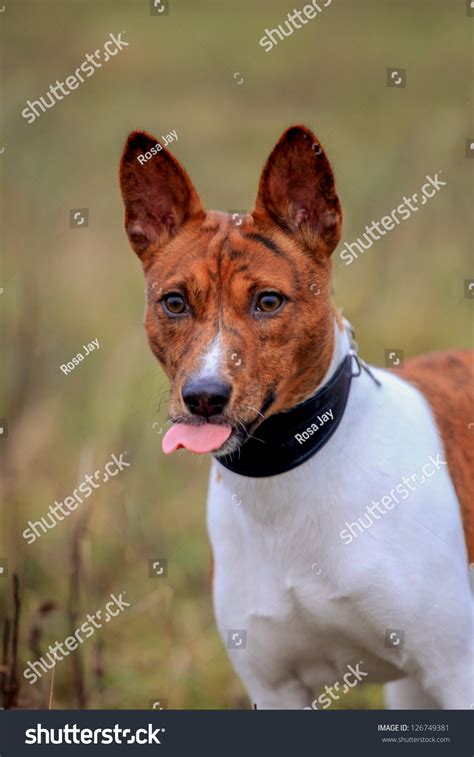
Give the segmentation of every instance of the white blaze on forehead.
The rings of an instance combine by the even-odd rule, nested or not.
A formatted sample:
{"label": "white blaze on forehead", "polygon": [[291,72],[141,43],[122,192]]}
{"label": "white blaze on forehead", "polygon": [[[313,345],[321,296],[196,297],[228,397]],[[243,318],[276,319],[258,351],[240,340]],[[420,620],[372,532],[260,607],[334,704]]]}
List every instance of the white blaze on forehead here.
{"label": "white blaze on forehead", "polygon": [[219,376],[221,372],[221,368],[224,351],[223,342],[220,334],[217,334],[208,347],[202,358],[201,366],[199,372],[199,377],[210,377]]}

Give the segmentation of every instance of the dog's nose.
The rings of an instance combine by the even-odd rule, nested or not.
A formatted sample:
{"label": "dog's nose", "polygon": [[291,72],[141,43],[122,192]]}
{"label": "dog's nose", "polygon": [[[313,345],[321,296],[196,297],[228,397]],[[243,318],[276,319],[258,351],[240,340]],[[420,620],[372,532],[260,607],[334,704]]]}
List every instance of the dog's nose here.
{"label": "dog's nose", "polygon": [[192,379],[185,384],[182,390],[182,396],[185,404],[192,414],[203,416],[207,418],[221,413],[226,406],[230,398],[232,387],[217,380],[203,379]]}

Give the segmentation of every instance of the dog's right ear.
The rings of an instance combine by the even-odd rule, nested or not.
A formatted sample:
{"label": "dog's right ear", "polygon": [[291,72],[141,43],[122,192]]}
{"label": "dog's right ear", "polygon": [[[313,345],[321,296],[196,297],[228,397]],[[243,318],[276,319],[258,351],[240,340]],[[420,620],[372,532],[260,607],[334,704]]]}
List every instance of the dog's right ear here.
{"label": "dog's right ear", "polygon": [[155,252],[168,240],[177,233],[184,223],[191,218],[205,215],[198,196],[187,174],[176,159],[154,138],[145,132],[135,131],[129,135],[122,154],[120,165],[120,185],[125,207],[125,227],[132,247],[146,268]]}

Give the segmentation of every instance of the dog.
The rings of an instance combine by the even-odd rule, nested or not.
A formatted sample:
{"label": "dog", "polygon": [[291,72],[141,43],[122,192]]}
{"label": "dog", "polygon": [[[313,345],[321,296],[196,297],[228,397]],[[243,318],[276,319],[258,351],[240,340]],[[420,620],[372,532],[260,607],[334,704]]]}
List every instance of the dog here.
{"label": "dog", "polygon": [[171,383],[169,413],[172,424],[162,442],[166,454],[182,447],[199,454],[212,453],[207,523],[214,557],[213,599],[219,632],[252,703],[260,709],[324,709],[340,696],[339,681],[350,666],[362,672],[356,681],[385,684],[386,706],[398,709],[466,709],[473,706],[473,588],[469,561],[474,562],[473,367],[473,352],[459,351],[429,354],[408,361],[402,371],[388,371],[366,365],[358,355],[351,329],[331,301],[331,256],[341,236],[342,213],[333,172],[321,143],[308,128],[296,125],[284,131],[262,170],[254,210],[246,215],[205,211],[187,173],[165,147],[144,165],[137,159],[159,142],[146,132],[133,132],[126,141],[119,169],[128,238],[144,269],[146,292],[145,326],[149,344]]}

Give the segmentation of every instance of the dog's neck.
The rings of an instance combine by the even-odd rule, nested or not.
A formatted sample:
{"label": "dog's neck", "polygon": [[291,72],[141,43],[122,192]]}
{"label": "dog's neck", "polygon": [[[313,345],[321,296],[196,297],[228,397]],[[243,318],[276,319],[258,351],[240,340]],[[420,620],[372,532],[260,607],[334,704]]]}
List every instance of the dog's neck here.
{"label": "dog's neck", "polygon": [[333,319],[334,339],[334,345],[331,360],[325,375],[321,381],[308,396],[308,398],[313,396],[325,385],[329,382],[344,359],[355,345],[352,326],[345,318],[338,319],[335,315]]}

